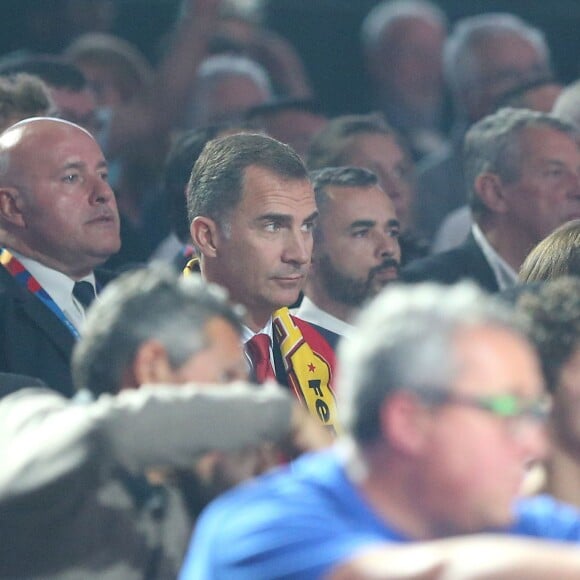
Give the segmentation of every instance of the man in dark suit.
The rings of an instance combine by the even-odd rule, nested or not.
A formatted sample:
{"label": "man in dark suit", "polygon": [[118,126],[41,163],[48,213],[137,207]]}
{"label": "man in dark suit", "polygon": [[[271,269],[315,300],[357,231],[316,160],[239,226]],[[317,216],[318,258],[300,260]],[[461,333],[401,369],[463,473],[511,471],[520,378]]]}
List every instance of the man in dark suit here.
{"label": "man in dark suit", "polygon": [[418,169],[418,182],[416,224],[418,231],[432,241],[441,223],[448,214],[465,203],[464,169],[462,161],[462,150],[464,136],[469,127],[495,110],[500,96],[519,85],[552,76],[549,48],[541,31],[513,14],[488,12],[459,19],[445,42],[443,59],[444,77],[452,97],[455,116],[450,134],[450,145],[426,158]]}
{"label": "man in dark suit", "polygon": [[87,131],[67,121],[49,118],[37,118],[20,122],[7,129],[0,137],[0,239],[2,243],[0,258],[0,371],[31,375],[40,378],[52,388],[69,397],[73,391],[70,369],[70,356],[85,317],[85,309],[108,277],[95,275],[95,268],[120,249],[119,218],[115,198],[107,180],[107,165],[100,147]]}
{"label": "man in dark suit", "polygon": [[304,298],[296,312],[297,316],[313,325],[335,349],[340,337],[350,334],[352,330],[352,319],[359,311],[362,304],[375,295],[388,283],[397,280],[401,253],[398,240],[400,227],[392,201],[378,183],[378,178],[372,171],[358,167],[331,167],[311,173],[320,217],[315,232],[312,265],[304,291]]}
{"label": "man in dark suit", "polygon": [[314,416],[318,416],[325,425],[334,428],[336,417],[334,395],[332,389],[334,354],[327,342],[311,325],[290,315],[287,307],[296,302],[305,282],[312,255],[314,225],[318,214],[313,189],[303,162],[291,147],[264,135],[238,134],[219,138],[207,144],[194,166],[187,191],[191,238],[199,252],[201,273],[206,280],[220,284],[228,290],[232,300],[244,305],[247,309],[243,337],[257,382],[270,378],[289,386]]}
{"label": "man in dark suit", "polygon": [[464,154],[465,176],[474,223],[470,236],[465,243],[455,249],[414,262],[402,270],[401,277],[407,282],[435,281],[451,284],[466,278],[474,280],[487,290],[494,291],[507,289],[516,283],[518,270],[531,249],[558,226],[580,216],[580,150],[576,141],[577,133],[572,126],[548,114],[522,109],[503,109],[475,124],[466,135]]}

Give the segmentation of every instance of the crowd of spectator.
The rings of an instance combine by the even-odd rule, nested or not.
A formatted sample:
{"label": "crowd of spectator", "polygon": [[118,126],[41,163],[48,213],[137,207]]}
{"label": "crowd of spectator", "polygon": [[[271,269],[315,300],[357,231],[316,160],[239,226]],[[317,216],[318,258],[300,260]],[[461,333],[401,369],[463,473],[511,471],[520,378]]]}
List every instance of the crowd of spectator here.
{"label": "crowd of spectator", "polygon": [[[482,13],[450,23],[443,4],[426,0],[381,0],[370,9],[361,24],[359,48],[369,80],[368,110],[334,115],[316,93],[309,66],[289,40],[267,27],[257,0],[181,0],[168,34],[144,51],[114,28],[120,1],[57,0],[49,3],[26,2],[23,29],[38,42],[0,57],[0,579],[208,580],[293,578],[374,579],[579,578],[580,566],[580,80],[567,85],[555,75],[544,31],[512,13]],[[48,3],[69,26],[52,30],[46,11]]]}

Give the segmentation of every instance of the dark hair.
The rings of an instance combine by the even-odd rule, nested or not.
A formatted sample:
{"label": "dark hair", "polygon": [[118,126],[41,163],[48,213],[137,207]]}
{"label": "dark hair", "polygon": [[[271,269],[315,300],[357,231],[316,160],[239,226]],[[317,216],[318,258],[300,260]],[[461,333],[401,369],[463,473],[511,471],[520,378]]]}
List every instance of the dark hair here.
{"label": "dark hair", "polygon": [[308,168],[312,170],[327,167],[335,167],[348,165],[352,151],[352,138],[360,135],[371,134],[378,134],[393,137],[404,151],[408,154],[408,148],[397,133],[388,124],[380,113],[372,113],[365,115],[347,115],[334,118],[315,136],[309,148],[306,161]]}
{"label": "dark hair", "polygon": [[4,62],[0,62],[0,75],[9,75],[19,73],[26,73],[38,77],[51,87],[66,89],[75,92],[79,92],[87,87],[87,82],[85,77],[81,71],[76,66],[57,57],[45,55],[40,55],[36,56],[28,56],[17,58],[12,58]]}
{"label": "dark hair", "polygon": [[193,166],[208,141],[217,137],[222,127],[216,125],[186,132],[179,136],[172,145],[165,160],[163,175],[163,190],[168,206],[170,227],[182,243],[187,243],[190,237],[189,224],[187,211],[186,190]]}
{"label": "dark hair", "polygon": [[244,114],[244,118],[249,121],[254,121],[263,117],[287,111],[298,111],[316,114],[323,114],[321,106],[319,102],[313,99],[295,99],[287,98],[285,99],[278,99],[257,105],[252,107]]}
{"label": "dark hair", "polygon": [[377,185],[378,179],[376,175],[370,170],[363,168],[351,166],[343,166],[339,167],[328,167],[310,172],[310,176],[314,189],[317,208],[321,214],[329,199],[327,187],[331,186],[348,187],[371,187]]}
{"label": "dark hair", "polygon": [[243,194],[245,170],[251,166],[256,166],[269,170],[284,179],[291,180],[308,180],[308,173],[301,159],[291,147],[265,135],[245,133],[221,137],[207,143],[200,156],[194,165],[187,189],[187,200],[189,221],[200,215],[209,217],[222,227],[229,214],[238,204]]}

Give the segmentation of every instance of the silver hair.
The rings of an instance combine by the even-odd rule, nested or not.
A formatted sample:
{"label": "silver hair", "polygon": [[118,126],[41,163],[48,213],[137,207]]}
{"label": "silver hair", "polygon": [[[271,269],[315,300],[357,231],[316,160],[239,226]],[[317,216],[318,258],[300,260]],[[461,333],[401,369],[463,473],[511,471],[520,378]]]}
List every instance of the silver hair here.
{"label": "silver hair", "polygon": [[121,389],[123,376],[131,367],[139,347],[145,342],[153,339],[159,341],[165,349],[171,366],[176,369],[183,365],[190,357],[207,346],[206,327],[210,320],[217,317],[226,320],[241,336],[242,310],[229,304],[227,294],[221,287],[203,282],[198,275],[180,277],[169,267],[154,266],[126,273],[110,283],[89,310],[81,338],[74,350],[72,360],[72,372],[75,385],[78,389],[87,389],[96,395],[103,393],[116,393]]}
{"label": "silver hair", "polygon": [[272,92],[271,83],[267,73],[263,67],[255,61],[243,56],[227,54],[220,54],[208,57],[203,61],[198,70],[197,76],[199,82],[209,84],[213,82],[217,82],[223,78],[238,77],[249,77],[268,94]]}
{"label": "silver hair", "polygon": [[521,133],[530,128],[549,128],[567,134],[573,139],[578,139],[578,133],[573,126],[551,114],[524,109],[504,108],[486,117],[471,127],[466,135],[464,143],[464,174],[469,203],[473,211],[477,214],[485,212],[487,208],[480,199],[474,187],[476,179],[480,174],[487,172],[496,174],[506,183],[512,183],[518,179],[520,175],[522,148]]}
{"label": "silver hair", "polygon": [[445,78],[451,90],[456,97],[468,89],[479,84],[479,68],[477,60],[477,46],[486,40],[508,35],[517,35],[529,41],[536,49],[538,54],[545,62],[548,69],[550,57],[549,50],[542,32],[531,26],[515,15],[506,13],[489,13],[465,18],[459,21],[446,41],[443,53],[443,68]]}
{"label": "silver hair", "polygon": [[364,18],[361,29],[361,42],[365,51],[372,52],[378,48],[384,36],[388,34],[389,28],[402,19],[419,18],[435,22],[443,28],[447,29],[447,19],[445,13],[435,4],[426,0],[399,0],[389,1],[385,0],[374,7]]}
{"label": "silver hair", "polygon": [[375,298],[360,314],[352,334],[340,343],[338,354],[340,372],[338,388],[341,421],[347,432],[359,445],[369,445],[381,437],[381,406],[396,391],[406,390],[423,394],[429,389],[438,390],[451,388],[458,374],[459,362],[456,358],[457,337],[461,331],[484,326],[494,326],[507,329],[525,338],[525,333],[514,313],[506,306],[501,305],[469,281],[451,287],[434,284],[424,284],[413,286],[390,286]]}
{"label": "silver hair", "polygon": [[579,79],[565,88],[559,96],[554,105],[552,111],[554,115],[562,119],[571,123],[580,130],[580,81]]}
{"label": "silver hair", "polygon": [[[200,65],[197,74],[196,88],[190,109],[188,122],[194,127],[215,123],[215,119],[208,119],[209,113],[212,107],[212,97],[216,87],[225,80],[235,78],[247,78],[269,98],[273,96],[273,88],[266,69],[253,60],[244,56],[229,54],[219,54],[207,57]],[[234,119],[224,119],[217,122],[226,122]]]}
{"label": "silver hair", "polygon": [[94,141],[94,136],[86,129],[70,121],[58,118],[46,116],[32,117],[22,119],[10,126],[0,133],[0,177],[4,177],[8,174],[11,167],[13,148],[19,144],[24,137],[29,128],[42,123],[48,123],[77,129],[83,132]]}

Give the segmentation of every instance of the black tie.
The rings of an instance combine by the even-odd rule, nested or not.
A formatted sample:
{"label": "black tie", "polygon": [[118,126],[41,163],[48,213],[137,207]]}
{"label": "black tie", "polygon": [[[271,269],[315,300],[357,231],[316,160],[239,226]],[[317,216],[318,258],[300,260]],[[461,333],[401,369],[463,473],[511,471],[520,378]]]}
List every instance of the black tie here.
{"label": "black tie", "polygon": [[75,282],[73,289],[73,295],[79,302],[85,310],[89,307],[96,297],[95,290],[93,286],[90,282],[86,281]]}

